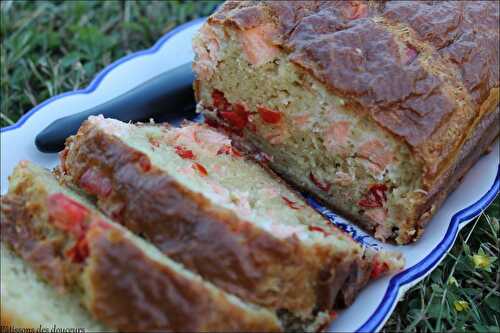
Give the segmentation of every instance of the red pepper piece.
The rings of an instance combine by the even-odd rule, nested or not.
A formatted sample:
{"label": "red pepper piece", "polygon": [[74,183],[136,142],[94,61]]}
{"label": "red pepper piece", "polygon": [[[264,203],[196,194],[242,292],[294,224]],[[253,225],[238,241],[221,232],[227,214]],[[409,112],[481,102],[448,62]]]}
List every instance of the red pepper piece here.
{"label": "red pepper piece", "polygon": [[383,206],[378,202],[369,198],[362,198],[358,203],[359,206],[366,208],[379,208]]}
{"label": "red pepper piece", "polygon": [[387,197],[385,192],[388,190],[387,186],[384,184],[375,184],[371,186],[370,191],[372,191],[377,199],[377,200],[382,201],[387,201]]}
{"label": "red pepper piece", "polygon": [[309,177],[312,182],[320,189],[325,192],[327,192],[330,190],[331,186],[331,184],[327,183],[323,183],[318,180],[313,174],[311,171]]}
{"label": "red pepper piece", "polygon": [[74,246],[69,249],[65,252],[65,255],[70,258],[71,261],[76,263],[80,263],[82,262],[88,257],[89,253],[88,243],[86,238],[83,234],[76,242]]}
{"label": "red pepper piece", "polygon": [[221,154],[229,155],[231,152],[231,146],[226,144],[226,145],[221,146],[221,148],[217,151],[217,155],[223,155]]}
{"label": "red pepper piece", "polygon": [[208,175],[208,173],[204,166],[198,163],[193,163],[192,167],[197,171],[201,174],[200,175],[204,177]]}
{"label": "red pepper piece", "polygon": [[222,154],[235,156],[236,157],[240,157],[242,156],[240,152],[230,145],[226,144],[222,146],[221,147],[217,152],[217,155],[222,155]]}
{"label": "red pepper piece", "polygon": [[236,104],[231,107],[231,111],[226,111],[220,112],[221,117],[228,123],[236,129],[241,130],[245,128],[249,121],[249,114],[246,110],[244,106],[240,104]]}
{"label": "red pepper piece", "polygon": [[56,193],[49,196],[47,200],[47,207],[50,220],[54,225],[62,230],[69,232],[77,238],[83,234],[85,230],[85,220],[89,213],[89,209],[62,193]]}
{"label": "red pepper piece", "polygon": [[300,208],[298,205],[297,207],[297,203],[291,200],[284,196],[282,196],[282,198],[287,204],[290,208],[295,210],[299,210]]}
{"label": "red pepper piece", "polygon": [[372,268],[370,275],[370,276],[372,279],[376,279],[389,270],[389,267],[386,262],[382,263],[380,261],[376,260],[373,265]]}
{"label": "red pepper piece", "polygon": [[217,108],[218,116],[223,119],[237,130],[241,130],[248,124],[249,113],[242,104],[237,104],[231,105],[225,97],[223,92],[215,89],[212,93],[213,104]]}
{"label": "red pepper piece", "polygon": [[181,146],[175,146],[175,150],[178,156],[179,155],[181,158],[186,159],[190,159],[192,160],[196,158],[193,152],[192,151]]}
{"label": "red pepper piece", "polygon": [[110,179],[105,176],[102,172],[97,169],[93,168],[88,168],[83,174],[80,178],[79,183],[80,186],[89,193],[104,197],[106,197],[111,193],[112,189],[112,185]]}
{"label": "red pepper piece", "polygon": [[218,90],[214,90],[212,93],[213,104],[218,110],[222,112],[226,111],[230,108],[230,104],[225,97],[223,92],[222,92]]}
{"label": "red pepper piece", "polygon": [[260,116],[264,122],[271,124],[276,124],[280,122],[282,117],[281,113],[276,111],[274,111],[264,107],[258,107],[257,110],[260,115]]}
{"label": "red pepper piece", "polygon": [[151,168],[151,163],[149,158],[145,155],[141,155],[138,161],[139,165],[144,172],[148,172]]}
{"label": "red pepper piece", "polygon": [[221,154],[228,155],[231,153],[231,146],[229,145],[222,145],[217,152],[217,155],[223,155]]}
{"label": "red pepper piece", "polygon": [[324,234],[324,236],[329,236],[330,234],[320,227],[314,226],[308,226],[308,230],[314,232],[320,232]]}
{"label": "red pepper piece", "polygon": [[367,194],[358,203],[359,206],[367,208],[378,208],[383,207],[384,203],[388,200],[385,192],[388,190],[387,186],[384,184],[373,184],[369,189]]}
{"label": "red pepper piece", "polygon": [[333,320],[337,317],[337,315],[336,311],[333,311],[333,310],[329,312],[330,319]]}
{"label": "red pepper piece", "polygon": [[234,112],[221,112],[221,115],[224,120],[237,129],[240,130],[244,128],[247,122],[247,120],[243,117]]}
{"label": "red pepper piece", "polygon": [[244,117],[248,118],[249,113],[246,109],[244,105],[239,103],[236,103],[232,105],[232,111]]}

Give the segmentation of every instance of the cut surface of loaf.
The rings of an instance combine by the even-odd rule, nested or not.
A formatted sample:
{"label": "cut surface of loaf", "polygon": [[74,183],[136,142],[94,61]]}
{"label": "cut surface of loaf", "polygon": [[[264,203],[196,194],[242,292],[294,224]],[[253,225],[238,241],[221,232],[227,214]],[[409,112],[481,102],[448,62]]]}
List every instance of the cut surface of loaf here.
{"label": "cut surface of loaf", "polygon": [[310,1],[306,2],[284,1],[229,1],[212,15],[194,40],[195,60],[193,67],[197,75],[195,88],[200,107],[208,122],[228,129],[246,150],[266,153],[270,167],[285,178],[373,232],[377,238],[404,244],[418,238],[424,226],[459,180],[499,134],[499,77],[498,70],[499,2],[464,2],[460,1],[422,2]]}
{"label": "cut surface of loaf", "polygon": [[[162,254],[156,248],[99,213],[87,199],[64,187],[47,171],[28,162],[21,162],[10,177],[9,192],[2,199],[1,213],[2,243],[6,245],[32,267],[42,279],[46,281],[64,297],[76,296],[95,319],[118,331],[280,331],[282,327],[274,313],[244,302],[234,296],[226,293]],[[15,300],[14,295],[2,292],[2,312],[4,304],[9,307]],[[22,308],[14,307],[7,309],[19,317]],[[2,269],[2,289],[4,285],[4,273]]]}
{"label": "cut surface of loaf", "polygon": [[40,278],[26,262],[16,255],[2,242],[0,249],[1,281],[1,326],[22,329],[36,329],[42,327],[48,330],[52,329],[54,325],[59,328],[80,328],[88,332],[102,332],[111,330],[93,319],[85,308],[81,306],[79,296],[72,293],[61,295],[49,284]]}
{"label": "cut surface of loaf", "polygon": [[206,125],[186,124],[180,128],[151,125],[133,125],[99,117],[91,117],[82,126],[76,135],[67,140],[66,148],[61,154],[61,176],[97,197],[98,207],[134,232],[145,237],[169,256],[187,266],[218,286],[245,299],[276,310],[284,310],[304,319],[312,317],[314,310],[324,311],[350,304],[359,290],[373,277],[402,268],[403,260],[399,254],[367,251],[306,204],[302,198],[270,172],[234,148],[229,138]]}

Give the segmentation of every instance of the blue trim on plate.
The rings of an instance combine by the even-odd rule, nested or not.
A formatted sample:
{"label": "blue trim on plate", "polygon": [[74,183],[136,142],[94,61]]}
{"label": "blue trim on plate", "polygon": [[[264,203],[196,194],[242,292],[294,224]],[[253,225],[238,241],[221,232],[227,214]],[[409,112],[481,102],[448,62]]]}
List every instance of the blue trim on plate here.
{"label": "blue trim on plate", "polygon": [[[371,332],[376,330],[381,324],[385,320],[397,299],[400,287],[424,275],[430,270],[446,255],[447,251],[452,245],[457,235],[460,224],[476,216],[488,206],[494,199],[498,193],[500,188],[500,166],[497,170],[497,175],[494,184],[490,189],[480,200],[466,208],[458,212],[452,217],[450,225],[443,239],[437,246],[434,251],[414,266],[398,274],[391,279],[385,294],[372,316],[361,326],[356,330],[359,332]],[[25,114],[14,124],[6,127],[0,128],[0,133],[16,129],[20,127],[36,112],[53,101],[72,95],[79,94],[88,94],[94,91],[109,72],[119,65],[137,57],[155,53],[163,46],[163,44],[176,34],[194,25],[204,21],[206,18],[198,18],[175,28],[166,34],[155,43],[151,48],[130,54],[112,63],[99,72],[91,83],[84,89],[63,93],[50,98],[35,107]]]}
{"label": "blue trim on plate", "polygon": [[477,216],[489,206],[498,194],[500,189],[500,165],[497,169],[497,174],[494,182],[491,188],[478,201],[454,214],[445,236],[431,253],[417,264],[396,275],[390,280],[388,288],[383,298],[370,318],[361,326],[357,330],[357,332],[373,332],[380,326],[389,314],[389,312],[397,300],[399,290],[402,286],[411,282],[421,277],[434,268],[444,257],[453,244],[458,233],[460,224]]}
{"label": "blue trim on plate", "polygon": [[0,128],[0,133],[6,132],[20,127],[36,112],[54,101],[71,95],[84,94],[88,94],[96,90],[108,73],[118,66],[134,58],[142,56],[156,53],[163,45],[167,41],[176,34],[196,24],[203,22],[207,18],[198,18],[177,27],[167,33],[156,42],[151,48],[132,53],[124,57],[119,59],[101,70],[86,88],[63,93],[52,97],[46,100],[29,111],[20,118],[15,124]]}

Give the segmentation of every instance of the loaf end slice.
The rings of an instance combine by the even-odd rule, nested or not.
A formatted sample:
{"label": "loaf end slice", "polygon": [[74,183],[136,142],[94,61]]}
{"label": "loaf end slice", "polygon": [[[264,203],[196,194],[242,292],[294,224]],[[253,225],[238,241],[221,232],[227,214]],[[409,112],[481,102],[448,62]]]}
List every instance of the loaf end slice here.
{"label": "loaf end slice", "polygon": [[157,249],[100,214],[87,199],[60,185],[49,172],[28,162],[21,162],[10,178],[9,192],[2,199],[2,243],[7,245],[33,268],[41,278],[51,284],[53,288],[63,295],[74,293],[95,319],[116,330],[127,331],[278,331],[282,329],[275,315],[264,309],[243,302],[236,297],[224,292],[160,253]]}

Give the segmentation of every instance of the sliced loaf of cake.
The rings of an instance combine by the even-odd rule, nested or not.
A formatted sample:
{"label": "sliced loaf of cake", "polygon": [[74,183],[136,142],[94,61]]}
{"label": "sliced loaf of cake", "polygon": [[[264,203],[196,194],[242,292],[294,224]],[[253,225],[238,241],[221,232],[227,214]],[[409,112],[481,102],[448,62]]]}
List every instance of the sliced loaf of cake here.
{"label": "sliced loaf of cake", "polygon": [[367,251],[305,203],[301,196],[291,189],[268,170],[233,147],[228,137],[206,125],[190,123],[178,128],[145,124],[134,125],[100,117],[91,117],[82,126],[77,134],[67,140],[66,147],[61,154],[60,177],[76,185],[97,198],[98,206],[107,214],[134,232],[148,239],[166,254],[220,287],[246,300],[277,310],[283,310],[303,319],[309,318],[317,311],[328,311],[351,303],[358,292],[372,277],[397,270],[404,264],[401,255],[391,253]]}
{"label": "sliced loaf of cake", "polygon": [[208,121],[229,128],[247,149],[265,153],[270,167],[293,184],[314,195],[333,209],[358,222],[381,240],[394,240],[402,245],[417,239],[426,224],[467,171],[487,149],[499,133],[499,1],[228,1],[209,18],[194,41],[195,59],[193,67],[197,75],[195,86],[197,98]]}
{"label": "sliced loaf of cake", "polygon": [[[9,191],[1,200],[1,241],[33,268],[41,278],[53,286],[55,290],[66,295],[75,295],[87,309],[94,319],[115,330],[125,332],[166,331],[281,331],[281,325],[274,313],[242,301],[236,297],[222,291],[164,255],[154,247],[99,213],[87,199],[64,187],[47,171],[28,162],[23,162],[18,165],[10,178]],[[2,293],[2,313],[7,312],[18,318],[25,309],[16,306],[11,294]],[[5,283],[2,265],[2,292]]]}

